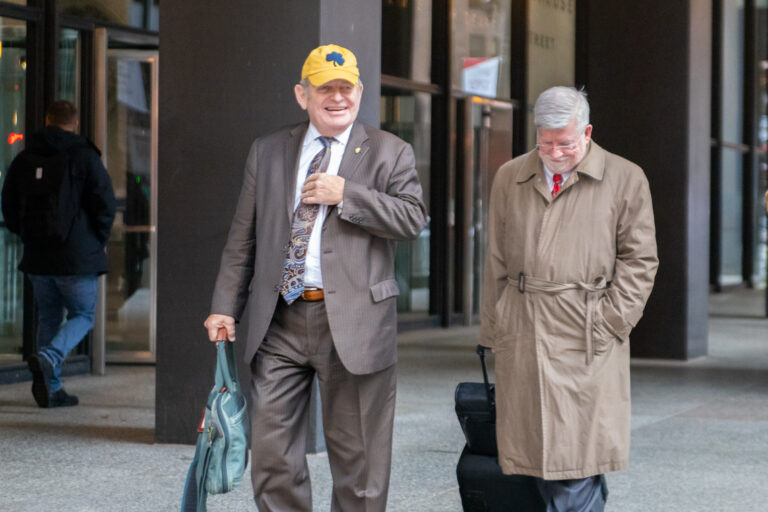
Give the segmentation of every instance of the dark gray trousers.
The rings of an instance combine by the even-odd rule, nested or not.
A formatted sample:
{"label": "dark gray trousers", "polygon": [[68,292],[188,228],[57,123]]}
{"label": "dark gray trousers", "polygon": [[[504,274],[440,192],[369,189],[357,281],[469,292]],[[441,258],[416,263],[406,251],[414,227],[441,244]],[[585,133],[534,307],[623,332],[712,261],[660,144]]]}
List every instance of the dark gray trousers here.
{"label": "dark gray trousers", "polygon": [[385,512],[390,473],[396,378],[395,366],[367,375],[354,375],[347,371],[337,355],[331,335],[324,302],[295,301],[290,307],[281,299],[264,340],[252,362],[252,480],[255,500],[260,512],[312,512],[310,478],[306,458],[306,443],[308,427],[310,394],[315,374],[318,378],[326,443],[333,481],[332,510],[340,512]]}
{"label": "dark gray trousers", "polygon": [[546,512],[603,512],[608,494],[607,486],[603,475],[597,475],[582,479],[558,480],[544,480],[536,477],[537,486],[547,507]]}

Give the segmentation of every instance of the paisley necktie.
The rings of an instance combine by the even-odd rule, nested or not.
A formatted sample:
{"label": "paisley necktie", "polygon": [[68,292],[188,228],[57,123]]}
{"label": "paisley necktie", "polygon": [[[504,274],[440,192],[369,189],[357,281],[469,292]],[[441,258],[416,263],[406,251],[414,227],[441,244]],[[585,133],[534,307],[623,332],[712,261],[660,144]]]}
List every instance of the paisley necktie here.
{"label": "paisley necktie", "polygon": [[[304,289],[304,280],[305,264],[308,245],[312,231],[320,206],[319,204],[307,204],[300,202],[294,213],[288,252],[283,267],[283,272],[280,293],[289,305],[300,296]],[[334,138],[321,136],[316,139],[322,143],[323,147],[312,159],[307,173],[307,177],[314,173],[326,171],[330,157],[329,147]]]}

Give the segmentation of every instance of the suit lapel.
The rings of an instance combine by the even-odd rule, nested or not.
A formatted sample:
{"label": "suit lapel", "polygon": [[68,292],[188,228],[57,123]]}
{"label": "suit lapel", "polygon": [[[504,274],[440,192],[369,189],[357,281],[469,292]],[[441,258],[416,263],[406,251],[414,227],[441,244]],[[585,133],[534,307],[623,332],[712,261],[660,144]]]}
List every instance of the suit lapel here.
{"label": "suit lapel", "polygon": [[283,155],[284,160],[282,170],[284,174],[285,186],[285,203],[289,221],[293,218],[293,207],[295,200],[295,191],[301,146],[308,127],[308,122],[297,125],[289,132],[290,136],[285,139]]}
{"label": "suit lapel", "polygon": [[346,179],[350,179],[358,170],[363,159],[369,149],[367,134],[362,124],[355,123],[352,128],[340,165],[338,175]]}

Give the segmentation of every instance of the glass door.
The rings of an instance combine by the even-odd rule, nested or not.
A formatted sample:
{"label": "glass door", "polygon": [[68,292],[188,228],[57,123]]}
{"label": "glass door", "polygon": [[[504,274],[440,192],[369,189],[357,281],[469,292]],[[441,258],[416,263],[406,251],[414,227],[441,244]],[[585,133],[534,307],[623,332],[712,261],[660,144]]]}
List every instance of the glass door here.
{"label": "glass door", "polygon": [[[430,123],[432,98],[430,93],[384,87],[381,94],[381,128],[395,134],[411,144],[414,150],[417,170],[422,187],[425,202],[429,211],[431,165],[430,160],[431,127]],[[395,274],[401,293],[396,299],[399,322],[414,322],[428,318],[430,307],[429,272],[430,250],[430,228],[429,223],[416,240],[398,243],[395,261]]]}
{"label": "glass door", "polygon": [[[27,64],[27,25],[26,21],[0,17],[0,188],[4,181],[7,168],[15,156],[24,147]],[[23,274],[17,270],[22,254],[22,245],[19,237],[9,232],[0,212],[0,366],[21,363],[23,339],[24,283]]]}
{"label": "glass door", "polygon": [[76,105],[81,112],[81,126],[85,117],[81,107],[81,98],[83,81],[82,70],[82,35],[80,31],[70,28],[63,28],[59,30],[58,47],[58,87],[56,100],[66,100]]}
{"label": "glass door", "polygon": [[105,348],[106,362],[155,362],[155,352],[157,193],[158,51],[152,50],[108,49],[97,72],[97,83],[102,83],[106,93],[96,107],[96,125],[103,138],[104,157],[113,185],[117,202],[117,214],[107,249],[110,271],[107,275],[103,287],[101,315],[103,339],[95,342]]}
{"label": "glass door", "polygon": [[481,298],[484,265],[487,247],[489,203],[491,187],[498,168],[512,158],[512,129],[514,103],[473,96],[459,101],[457,125],[462,135],[462,140],[457,146],[458,153],[457,162],[459,190],[458,199],[460,204],[459,219],[461,255],[457,269],[461,280],[458,300],[466,325],[477,324]]}
{"label": "glass door", "polygon": [[765,32],[768,25],[768,1],[719,0],[715,4],[714,59],[713,64],[717,77],[713,84],[713,143],[712,154],[710,278],[711,291],[709,305],[710,315],[719,316],[765,318],[768,314],[768,231],[764,195],[768,179],[766,143],[768,139],[768,71],[768,46]]}

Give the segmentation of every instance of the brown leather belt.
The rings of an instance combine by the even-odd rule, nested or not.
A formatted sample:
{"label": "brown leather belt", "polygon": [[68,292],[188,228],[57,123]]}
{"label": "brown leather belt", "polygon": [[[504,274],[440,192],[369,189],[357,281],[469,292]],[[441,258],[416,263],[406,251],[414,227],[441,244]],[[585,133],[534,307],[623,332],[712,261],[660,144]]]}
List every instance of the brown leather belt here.
{"label": "brown leather belt", "polygon": [[324,299],[324,293],[323,289],[315,288],[305,288],[301,294],[300,299],[306,301],[320,301]]}

